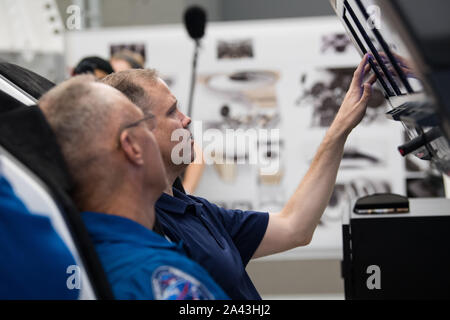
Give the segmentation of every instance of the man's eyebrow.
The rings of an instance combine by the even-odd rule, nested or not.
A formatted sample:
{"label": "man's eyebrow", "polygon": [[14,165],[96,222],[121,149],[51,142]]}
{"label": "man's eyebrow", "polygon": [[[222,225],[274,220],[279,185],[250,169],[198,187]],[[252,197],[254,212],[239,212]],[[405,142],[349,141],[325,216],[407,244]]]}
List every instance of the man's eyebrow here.
{"label": "man's eyebrow", "polygon": [[172,112],[176,110],[178,106],[178,101],[174,101],[176,102],[171,106],[167,112],[167,116],[168,115]]}
{"label": "man's eyebrow", "polygon": [[153,113],[149,112],[145,113],[144,114],[144,118],[142,119],[150,119],[155,118],[155,115]]}

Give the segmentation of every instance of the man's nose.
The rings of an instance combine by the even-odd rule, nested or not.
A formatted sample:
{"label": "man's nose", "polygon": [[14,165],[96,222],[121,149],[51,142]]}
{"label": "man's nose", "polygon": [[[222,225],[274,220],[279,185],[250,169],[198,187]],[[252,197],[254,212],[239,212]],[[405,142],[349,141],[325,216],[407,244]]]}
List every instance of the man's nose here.
{"label": "man's nose", "polygon": [[185,115],[182,116],[184,116],[182,122],[183,128],[188,128],[192,121],[191,118]]}

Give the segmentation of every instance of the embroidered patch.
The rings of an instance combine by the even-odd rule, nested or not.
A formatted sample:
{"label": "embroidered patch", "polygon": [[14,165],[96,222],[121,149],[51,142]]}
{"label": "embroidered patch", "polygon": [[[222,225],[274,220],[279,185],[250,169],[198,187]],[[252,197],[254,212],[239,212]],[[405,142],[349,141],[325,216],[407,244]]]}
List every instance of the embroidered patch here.
{"label": "embroidered patch", "polygon": [[210,300],[215,298],[206,287],[195,278],[174,267],[166,266],[161,266],[153,272],[151,280],[155,299],[158,300]]}

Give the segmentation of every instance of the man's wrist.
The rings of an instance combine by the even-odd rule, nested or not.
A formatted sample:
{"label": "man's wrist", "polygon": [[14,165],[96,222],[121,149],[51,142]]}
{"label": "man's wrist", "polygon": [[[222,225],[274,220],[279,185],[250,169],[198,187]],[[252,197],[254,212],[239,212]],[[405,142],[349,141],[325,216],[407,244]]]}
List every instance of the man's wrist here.
{"label": "man's wrist", "polygon": [[338,139],[342,139],[346,140],[349,134],[351,133],[352,129],[346,124],[345,124],[337,119],[335,119],[332,123],[327,132],[327,135],[334,137]]}

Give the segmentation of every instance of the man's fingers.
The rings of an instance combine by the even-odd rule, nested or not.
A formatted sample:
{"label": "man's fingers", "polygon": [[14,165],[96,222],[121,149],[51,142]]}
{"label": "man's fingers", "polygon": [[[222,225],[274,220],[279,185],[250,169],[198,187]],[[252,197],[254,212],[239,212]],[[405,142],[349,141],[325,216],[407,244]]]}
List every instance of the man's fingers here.
{"label": "man's fingers", "polygon": [[377,77],[376,74],[372,74],[368,80],[365,82],[368,83],[371,85],[372,85],[377,81]]}
{"label": "man's fingers", "polygon": [[371,66],[372,65],[368,64],[364,67],[364,74],[365,76],[369,74],[370,73],[372,69],[371,70]]}
{"label": "man's fingers", "polygon": [[372,85],[369,83],[367,82],[363,84],[364,89],[363,94],[360,100],[360,103],[363,104],[367,104],[371,96],[372,92]]}
{"label": "man's fingers", "polygon": [[358,66],[355,72],[356,73],[361,73],[361,71],[363,71],[368,61],[369,54],[365,54]]}
{"label": "man's fingers", "polygon": [[351,85],[353,88],[358,87],[360,87],[363,81],[365,73],[365,67],[368,62],[369,55],[367,53],[363,58],[355,72],[353,78]]}

